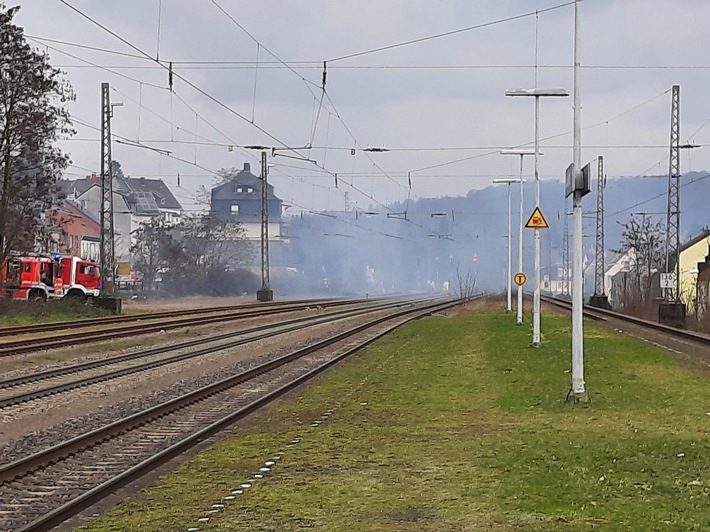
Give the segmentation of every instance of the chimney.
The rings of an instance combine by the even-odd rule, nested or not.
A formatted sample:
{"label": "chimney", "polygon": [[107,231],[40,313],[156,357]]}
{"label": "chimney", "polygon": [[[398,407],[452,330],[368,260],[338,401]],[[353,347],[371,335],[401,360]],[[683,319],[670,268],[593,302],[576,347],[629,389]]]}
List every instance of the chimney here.
{"label": "chimney", "polygon": [[250,172],[250,164],[249,162],[245,162],[243,166],[243,171],[246,172]]}
{"label": "chimney", "polygon": [[94,184],[101,184],[101,179],[96,173],[92,173],[91,178],[91,183]]}

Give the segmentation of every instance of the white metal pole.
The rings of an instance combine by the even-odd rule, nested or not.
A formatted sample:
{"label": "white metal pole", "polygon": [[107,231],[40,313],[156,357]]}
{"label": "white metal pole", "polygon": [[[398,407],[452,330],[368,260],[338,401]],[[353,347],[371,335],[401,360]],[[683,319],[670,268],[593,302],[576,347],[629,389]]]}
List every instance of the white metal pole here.
{"label": "white metal pole", "polygon": [[[523,164],[524,154],[520,154],[520,221],[518,245],[518,272],[523,273],[523,234],[524,230],[523,211],[524,206],[523,203]],[[516,323],[520,326],[523,322],[523,286],[518,284],[517,302],[518,300],[517,311],[517,318]]]}
{"label": "white metal pole", "polygon": [[508,191],[508,236],[507,234],[508,245],[507,280],[507,303],[506,312],[508,313],[512,312],[512,301],[511,297],[512,287],[512,214],[511,185],[510,181],[507,185]]}
{"label": "white metal pole", "polygon": [[[534,255],[534,273],[535,279],[534,286],[533,309],[533,334],[532,345],[539,348],[541,335],[540,332],[540,237],[539,228],[534,228],[534,242],[535,246]],[[535,95],[535,142],[534,165],[535,193],[535,204],[538,209],[540,206],[539,155],[539,114],[540,96]]]}
{"label": "white metal pole", "polygon": [[[583,276],[582,191],[575,191],[573,199],[573,220],[574,226],[573,257],[572,324],[572,384],[571,395],[573,400],[586,399],[584,376],[583,347]],[[574,53],[574,85],[573,150],[575,179],[579,179],[582,171],[581,164],[581,104],[579,80],[580,66],[580,14],[579,10],[580,0],[575,0]]]}

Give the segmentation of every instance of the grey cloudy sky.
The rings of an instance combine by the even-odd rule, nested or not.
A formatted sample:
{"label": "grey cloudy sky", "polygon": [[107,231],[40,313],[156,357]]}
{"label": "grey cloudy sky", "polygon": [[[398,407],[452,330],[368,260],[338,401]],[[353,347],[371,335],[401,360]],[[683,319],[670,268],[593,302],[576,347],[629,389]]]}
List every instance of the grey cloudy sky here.
{"label": "grey cloudy sky", "polygon": [[[258,174],[257,154],[236,147],[245,145],[314,146],[298,152],[315,160],[318,165],[276,156],[270,177],[279,194],[297,210],[344,209],[346,191],[352,204],[361,208],[408,198],[407,174],[411,172],[411,197],[454,196],[491,185],[492,178],[517,174],[517,159],[498,155],[500,148],[529,144],[533,139],[533,101],[504,97],[507,88],[537,86],[573,89],[573,6],[563,0],[359,0],[263,1],[207,0],[124,0],[116,2],[89,0],[24,0],[17,21],[38,46],[48,47],[53,63],[65,69],[78,98],[70,107],[79,134],[62,145],[75,162],[67,177],[78,177],[100,168],[99,132],[84,124],[100,125],[100,83],[111,82],[113,100],[125,104],[114,113],[113,132],[147,146],[168,150],[185,163],[150,150],[114,143],[113,154],[130,176],[162,177],[187,206],[198,187],[214,182],[210,171],[250,162]],[[703,0],[586,0],[581,3],[583,161],[604,155],[609,177],[667,173],[671,85],[681,84],[682,140],[710,145],[710,102],[705,96],[710,76],[705,29],[710,16],[710,2]],[[572,99],[543,100],[540,133],[543,140],[542,179],[559,179],[572,158]],[[167,72],[152,59],[106,53],[55,42],[48,39],[117,51],[135,56],[140,54],[66,5],[81,11],[155,59],[175,64],[174,94],[167,90]],[[710,169],[710,148],[683,151],[682,172]],[[430,40],[355,57],[340,58],[380,47],[498,21],[502,22]],[[327,61],[327,97],[321,102],[322,61]],[[387,145],[387,153],[367,153],[357,148]],[[526,173],[532,173],[532,161],[526,162]]]}

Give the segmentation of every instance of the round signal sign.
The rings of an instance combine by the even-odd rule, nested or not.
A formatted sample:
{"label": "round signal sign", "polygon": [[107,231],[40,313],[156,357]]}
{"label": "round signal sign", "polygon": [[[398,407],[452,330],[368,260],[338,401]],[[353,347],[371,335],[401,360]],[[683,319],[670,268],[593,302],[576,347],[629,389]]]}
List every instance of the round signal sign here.
{"label": "round signal sign", "polygon": [[524,273],[520,272],[515,274],[514,279],[514,283],[515,281],[516,285],[521,286],[525,284],[526,280],[526,276]]}

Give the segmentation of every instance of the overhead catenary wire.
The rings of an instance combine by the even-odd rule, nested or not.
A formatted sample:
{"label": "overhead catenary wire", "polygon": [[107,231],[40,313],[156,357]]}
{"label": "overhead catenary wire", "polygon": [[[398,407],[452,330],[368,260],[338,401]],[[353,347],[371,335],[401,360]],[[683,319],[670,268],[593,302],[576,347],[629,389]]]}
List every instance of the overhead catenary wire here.
{"label": "overhead catenary wire", "polygon": [[[334,70],[447,70],[488,69],[492,70],[509,69],[536,69],[536,64],[411,64],[407,65],[389,64],[381,64],[335,65],[331,64],[328,68]],[[586,64],[579,67],[584,70],[710,70],[710,65],[631,64]],[[256,65],[256,61],[232,60],[173,60],[172,62],[183,69],[221,69],[234,68],[253,69]],[[80,48],[107,54],[148,61],[155,59],[135,54],[63,40],[29,34],[25,36],[45,45],[46,42]],[[259,68],[293,68],[321,70],[323,61],[319,60],[268,61],[258,60]],[[121,69],[162,69],[161,65],[104,65],[108,68]],[[574,66],[566,64],[537,64],[538,69],[548,69],[571,70]],[[73,67],[77,69],[78,65],[55,65],[60,68]],[[89,65],[93,68],[103,68],[98,65]]]}
{"label": "overhead catenary wire", "polygon": [[[298,154],[297,150],[290,148],[283,142],[260,126],[255,123],[250,122],[248,118],[239,113],[179,74],[173,74],[194,89],[241,119],[251,124],[271,139],[275,141],[281,146],[288,150]],[[65,5],[128,46],[142,54],[148,59],[153,60],[148,54],[122,37],[70,4],[65,0],[59,0]],[[144,145],[139,147],[147,148],[172,158],[188,164],[192,164],[207,171],[213,171],[195,163],[179,158],[162,150]],[[385,208],[388,207],[371,196],[365,193],[358,188],[351,184],[350,187]],[[170,68],[158,62],[165,70]],[[323,168],[326,172],[333,174],[327,170]]]}
{"label": "overhead catenary wire", "polygon": [[[219,100],[179,74],[173,73],[174,76],[179,78],[189,86],[215,103],[241,119],[251,124],[257,129],[286,149],[298,154],[298,151],[287,146],[286,144],[257,124],[252,122],[247,118]],[[154,59],[148,54],[88,15],[70,4],[65,0],[59,1],[80,15],[142,55],[146,59],[154,61],[163,68],[171,72],[170,67],[165,65]],[[192,162],[177,157],[162,150],[142,144],[140,147],[148,149],[188,164],[191,164],[212,173],[216,173],[212,170]],[[369,199],[378,202],[373,197]],[[352,187],[361,193],[356,187]],[[131,142],[130,139],[122,138]]]}
{"label": "overhead catenary wire", "polygon": [[[383,174],[386,174],[384,171]],[[336,114],[336,116],[337,116],[337,115]],[[253,118],[252,119],[253,121]],[[235,145],[236,145],[236,144],[235,143]],[[335,174],[334,173],[334,175],[335,175]],[[387,175],[388,175],[388,174],[387,173]],[[398,185],[399,185],[399,184],[398,183]]]}
{"label": "overhead catenary wire", "polygon": [[[295,153],[300,155],[296,150],[291,148],[283,141],[259,125],[255,122],[251,122],[248,118],[220,100],[177,72],[173,72],[173,75],[220,107],[242,120],[250,124],[255,128],[282,147]],[[144,51],[132,43],[71,4],[66,0],[58,0],[79,15],[120,41],[135,51],[141,54],[148,59],[154,61],[166,70],[170,70],[168,66],[156,60]]]}
{"label": "overhead catenary wire", "polygon": [[148,86],[159,89],[164,90],[164,87],[144,81],[135,78],[119,72],[112,68],[104,66],[98,64],[65,51],[44,43],[34,38],[28,37],[28,39],[41,44],[52,50],[87,64],[91,66],[105,71],[117,76],[139,84],[142,83]]}
{"label": "overhead catenary wire", "polygon": [[547,8],[495,20],[437,34],[410,40],[341,56],[333,58],[328,60],[329,63],[350,59],[415,44],[480,29],[502,24],[538,15],[538,13],[546,13],[566,7],[574,5],[573,1],[560,4]]}

